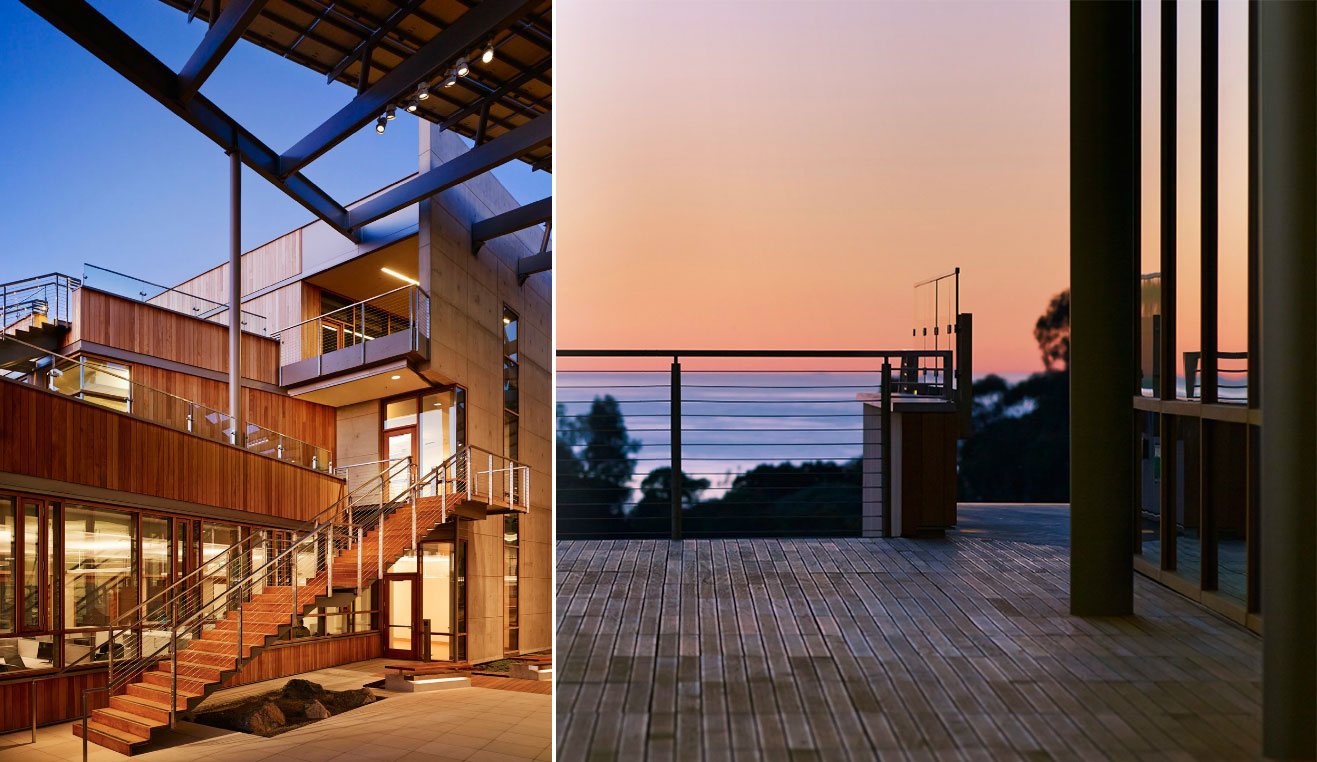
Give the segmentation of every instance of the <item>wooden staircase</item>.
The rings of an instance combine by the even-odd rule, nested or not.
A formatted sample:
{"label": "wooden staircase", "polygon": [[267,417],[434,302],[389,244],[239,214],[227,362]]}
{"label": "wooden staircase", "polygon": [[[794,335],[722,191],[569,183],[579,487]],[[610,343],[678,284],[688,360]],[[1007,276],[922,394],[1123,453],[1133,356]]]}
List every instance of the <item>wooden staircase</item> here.
{"label": "wooden staircase", "polygon": [[[291,629],[292,620],[328,602],[335,592],[357,589],[358,547],[354,544],[333,556],[333,590],[329,589],[327,569],[297,587],[294,605],[293,586],[268,586],[242,603],[242,645],[239,659],[238,610],[230,610],[224,618],[205,625],[201,633],[178,651],[177,711],[193,711],[205,698],[232,681],[242,668]],[[88,741],[127,755],[140,751],[160,731],[169,727],[174,662],[164,655],[154,666],[140,673],[140,681],[125,685],[123,692],[110,696],[108,707],[93,710],[87,722]],[[378,533],[383,528],[383,565],[385,569],[415,545],[412,536],[412,505],[404,503],[363,535],[360,550],[361,585],[366,586],[379,578],[381,540]],[[423,497],[416,501],[416,534],[421,537],[443,522],[457,517],[459,506],[468,511],[481,499],[468,500],[465,494],[442,497]],[[82,737],[82,722],[74,721],[73,735]]]}
{"label": "wooden staircase", "polygon": [[33,371],[36,360],[59,349],[70,329],[70,323],[62,321],[49,321],[33,322],[29,318],[19,322],[27,327],[13,327],[5,329],[4,334],[19,341],[0,341],[0,370],[11,370],[29,373]]}

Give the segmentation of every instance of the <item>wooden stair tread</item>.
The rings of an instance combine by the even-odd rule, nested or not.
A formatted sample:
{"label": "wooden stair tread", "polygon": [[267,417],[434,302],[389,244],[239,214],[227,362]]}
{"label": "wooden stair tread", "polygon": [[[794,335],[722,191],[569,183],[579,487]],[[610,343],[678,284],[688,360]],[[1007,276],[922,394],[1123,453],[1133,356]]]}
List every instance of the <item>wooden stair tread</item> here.
{"label": "wooden stair tread", "polygon": [[[88,719],[87,724],[89,735],[99,734],[108,738],[131,751],[148,743],[149,739],[126,732],[94,720]],[[82,721],[74,721],[73,730],[74,736],[82,737]],[[115,751],[120,750],[111,746],[106,746]],[[89,741],[97,742],[93,736]]]}
{"label": "wooden stair tread", "polygon": [[145,725],[149,727],[158,727],[167,726],[167,722],[152,719],[148,717],[112,707],[105,707],[93,711],[121,718],[134,723]]}

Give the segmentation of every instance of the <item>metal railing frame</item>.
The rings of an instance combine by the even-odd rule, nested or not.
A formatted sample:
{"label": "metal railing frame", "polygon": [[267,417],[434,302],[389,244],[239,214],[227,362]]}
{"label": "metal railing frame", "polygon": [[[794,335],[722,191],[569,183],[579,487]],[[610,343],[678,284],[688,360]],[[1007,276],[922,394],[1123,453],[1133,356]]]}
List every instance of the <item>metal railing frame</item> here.
{"label": "metal railing frame", "polygon": [[[924,387],[938,390],[935,397],[950,401],[955,399],[957,378],[953,350],[662,350],[610,349],[606,350],[558,349],[555,356],[561,358],[671,358],[670,379],[670,447],[671,539],[682,540],[681,512],[682,508],[681,358],[768,359],[862,359],[881,360],[881,470],[883,505],[883,536],[891,536],[891,418],[893,397],[929,397],[917,392]],[[893,359],[900,361],[895,367],[899,375],[913,368],[920,378],[913,382],[903,378],[892,381]],[[926,373],[933,373],[938,381],[932,384],[921,377]],[[924,359],[932,359],[937,363],[930,367],[920,364]]]}
{"label": "metal railing frame", "polygon": [[[247,440],[247,431],[238,431],[228,414],[182,397],[133,380],[129,377],[104,368],[98,368],[97,372],[125,381],[133,388],[138,388],[173,399],[186,406],[187,428],[180,428],[158,421],[151,422],[177,430],[201,436],[194,431],[193,426],[199,410],[203,418],[209,415],[218,416],[217,420],[227,420],[229,424],[228,441],[232,444],[252,453],[294,465],[303,465],[283,460],[282,455],[286,448],[284,442],[291,442],[293,447],[307,448],[312,451],[311,465],[302,466],[318,472],[332,473],[333,465],[327,449],[318,447],[266,427],[247,422],[246,427],[255,427],[279,439],[273,456],[252,448]],[[49,356],[79,364],[80,373],[86,364],[86,358],[75,358],[36,346],[20,339],[0,333],[0,342],[12,341]],[[127,414],[136,417],[132,411],[132,400],[136,397],[130,396]],[[320,467],[320,452],[325,454],[324,469]],[[241,435],[243,442],[234,441]],[[219,441],[204,436],[208,441]]]}
{"label": "metal railing frame", "polygon": [[[422,338],[428,338],[430,297],[427,292],[418,285],[408,284],[284,327],[270,335],[280,343],[279,362],[281,367],[305,360],[322,358],[324,354],[320,334],[317,330],[313,348],[302,347],[301,336],[298,336],[298,357],[292,358],[285,357],[285,336],[291,332],[299,332],[307,325],[314,324],[318,327],[335,315],[348,315],[351,319],[352,332],[360,338],[355,343],[341,348],[362,347],[370,341],[406,331],[410,333],[409,351],[418,352],[424,349]],[[390,315],[406,319],[406,326],[378,337],[369,336],[365,332],[367,309],[370,304],[407,290],[407,315],[400,315],[378,308]],[[320,375],[324,367],[318,367],[316,375]],[[334,320],[339,324],[347,321]]]}

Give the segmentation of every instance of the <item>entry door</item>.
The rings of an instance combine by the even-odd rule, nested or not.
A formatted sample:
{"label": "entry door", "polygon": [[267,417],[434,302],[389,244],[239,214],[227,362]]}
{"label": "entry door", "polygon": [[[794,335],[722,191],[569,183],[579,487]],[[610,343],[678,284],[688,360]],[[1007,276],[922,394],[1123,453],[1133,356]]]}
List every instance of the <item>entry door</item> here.
{"label": "entry door", "polygon": [[[386,438],[386,457],[391,461],[390,466],[396,465],[395,461],[408,457],[412,458],[412,464],[417,464],[415,447],[416,439],[414,426],[388,431]],[[389,482],[387,500],[392,500],[403,492],[410,484],[410,475],[406,468],[400,467],[393,471]]]}
{"label": "entry door", "polygon": [[386,658],[416,659],[419,633],[415,624],[417,604],[416,598],[419,586],[415,574],[406,575],[386,575],[384,582],[384,654]]}

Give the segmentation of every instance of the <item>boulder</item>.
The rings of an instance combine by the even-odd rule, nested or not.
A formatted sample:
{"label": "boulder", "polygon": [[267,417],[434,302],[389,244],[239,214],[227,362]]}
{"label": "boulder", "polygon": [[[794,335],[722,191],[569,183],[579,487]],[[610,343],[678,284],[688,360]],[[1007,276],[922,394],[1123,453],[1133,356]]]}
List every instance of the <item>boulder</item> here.
{"label": "boulder", "polygon": [[371,690],[365,687],[355,690],[330,692],[320,700],[335,714],[372,703],[377,700],[375,696]]}
{"label": "boulder", "polygon": [[287,698],[296,699],[318,699],[326,693],[325,689],[321,685],[302,679],[294,679],[287,682],[282,690],[282,695]]}
{"label": "boulder", "polygon": [[260,735],[266,735],[285,724],[286,718],[278,707],[272,702],[266,701],[245,716],[242,723],[242,730]]}
{"label": "boulder", "polygon": [[306,707],[304,711],[305,716],[309,719],[315,720],[326,719],[332,716],[327,708],[318,701],[312,701]]}

